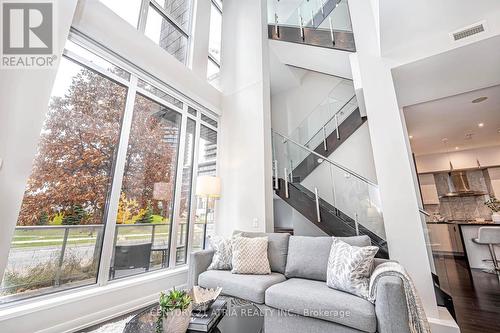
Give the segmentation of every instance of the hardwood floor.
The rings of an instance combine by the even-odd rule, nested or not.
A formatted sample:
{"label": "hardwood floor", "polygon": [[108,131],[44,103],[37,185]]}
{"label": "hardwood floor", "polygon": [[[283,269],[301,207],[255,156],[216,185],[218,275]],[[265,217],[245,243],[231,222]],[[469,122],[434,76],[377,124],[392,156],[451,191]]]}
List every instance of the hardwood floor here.
{"label": "hardwood floor", "polygon": [[452,295],[456,313],[457,321],[462,333],[496,333],[500,332],[500,284],[498,279],[495,275],[482,272],[481,270],[474,269],[471,276],[464,260],[450,257],[439,256],[435,256],[435,265],[442,289]]}

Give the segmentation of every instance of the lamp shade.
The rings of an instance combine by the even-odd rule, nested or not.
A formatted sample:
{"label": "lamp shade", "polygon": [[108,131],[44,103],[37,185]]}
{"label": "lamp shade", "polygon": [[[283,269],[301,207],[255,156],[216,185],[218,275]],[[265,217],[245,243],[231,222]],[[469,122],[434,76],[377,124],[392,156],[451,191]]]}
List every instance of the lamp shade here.
{"label": "lamp shade", "polygon": [[211,197],[216,198],[220,197],[221,187],[220,177],[210,176],[198,176],[196,184],[196,196]]}

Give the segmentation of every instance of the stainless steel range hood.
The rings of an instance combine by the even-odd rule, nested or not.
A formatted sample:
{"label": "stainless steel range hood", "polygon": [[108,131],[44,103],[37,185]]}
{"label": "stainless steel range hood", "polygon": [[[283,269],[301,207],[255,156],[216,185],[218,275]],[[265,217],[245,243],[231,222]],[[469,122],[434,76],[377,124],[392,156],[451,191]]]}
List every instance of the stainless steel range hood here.
{"label": "stainless steel range hood", "polygon": [[458,197],[479,196],[487,194],[484,192],[471,190],[467,176],[466,171],[450,171],[448,174],[448,184],[449,192],[441,196],[444,197]]}

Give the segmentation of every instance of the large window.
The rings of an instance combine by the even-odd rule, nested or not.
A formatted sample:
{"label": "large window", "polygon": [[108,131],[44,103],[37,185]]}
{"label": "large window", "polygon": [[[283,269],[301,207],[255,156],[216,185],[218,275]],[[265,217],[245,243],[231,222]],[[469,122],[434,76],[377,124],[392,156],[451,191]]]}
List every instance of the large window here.
{"label": "large window", "polygon": [[221,48],[222,44],[221,40],[222,36],[222,1],[212,0],[211,5],[210,21],[209,42],[208,62],[207,71],[207,80],[214,85],[217,86],[219,85],[219,76],[221,60]]}
{"label": "large window", "polygon": [[[181,118],[180,114],[139,94],[136,96],[123,180],[118,212],[116,217],[115,250],[111,267],[111,278],[134,274],[168,266],[170,235],[172,228],[176,170]],[[132,254],[139,257],[136,261],[132,260]]]}
{"label": "large window", "polygon": [[129,0],[125,1],[121,0],[99,0],[161,47],[171,54],[182,63],[186,63],[188,51],[188,40],[190,36],[191,4],[191,0]]}
{"label": "large window", "polygon": [[106,208],[123,113],[125,106],[127,88],[105,76],[65,56],[61,61],[40,140],[31,175],[26,186],[23,202],[1,287],[2,300],[9,300],[8,295],[22,294],[28,296],[56,288],[60,289],[96,283]]}
{"label": "large window", "polygon": [[198,201],[192,199],[195,170],[200,174],[215,173],[216,153],[217,120],[200,112],[200,108],[187,97],[174,92],[165,84],[136,70],[83,37],[72,35],[61,61],[30,177],[27,184],[7,264],[0,287],[0,303],[12,301],[96,283],[105,284],[110,280],[155,270],[171,268],[186,263],[189,250],[201,249],[192,239],[205,239],[205,230],[197,231],[194,227],[202,217],[198,216]]}

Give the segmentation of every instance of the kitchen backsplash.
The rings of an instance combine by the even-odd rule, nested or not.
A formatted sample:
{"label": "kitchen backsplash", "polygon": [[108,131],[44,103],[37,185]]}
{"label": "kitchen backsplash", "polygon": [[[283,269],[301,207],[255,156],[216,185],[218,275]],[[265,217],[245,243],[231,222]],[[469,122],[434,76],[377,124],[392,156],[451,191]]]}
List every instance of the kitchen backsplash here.
{"label": "kitchen backsplash", "polygon": [[[436,205],[425,205],[425,210],[431,214],[437,213],[449,220],[473,220],[477,218],[483,218],[487,220],[491,220],[491,211],[483,203],[489,198],[487,194],[482,196],[464,197],[445,197],[439,199],[440,204]],[[488,193],[491,187],[488,174],[480,170],[467,171],[467,176],[471,190],[479,191]],[[436,173],[434,177],[439,197],[449,191],[448,180],[448,175],[445,173]],[[431,222],[432,216],[427,218]]]}

